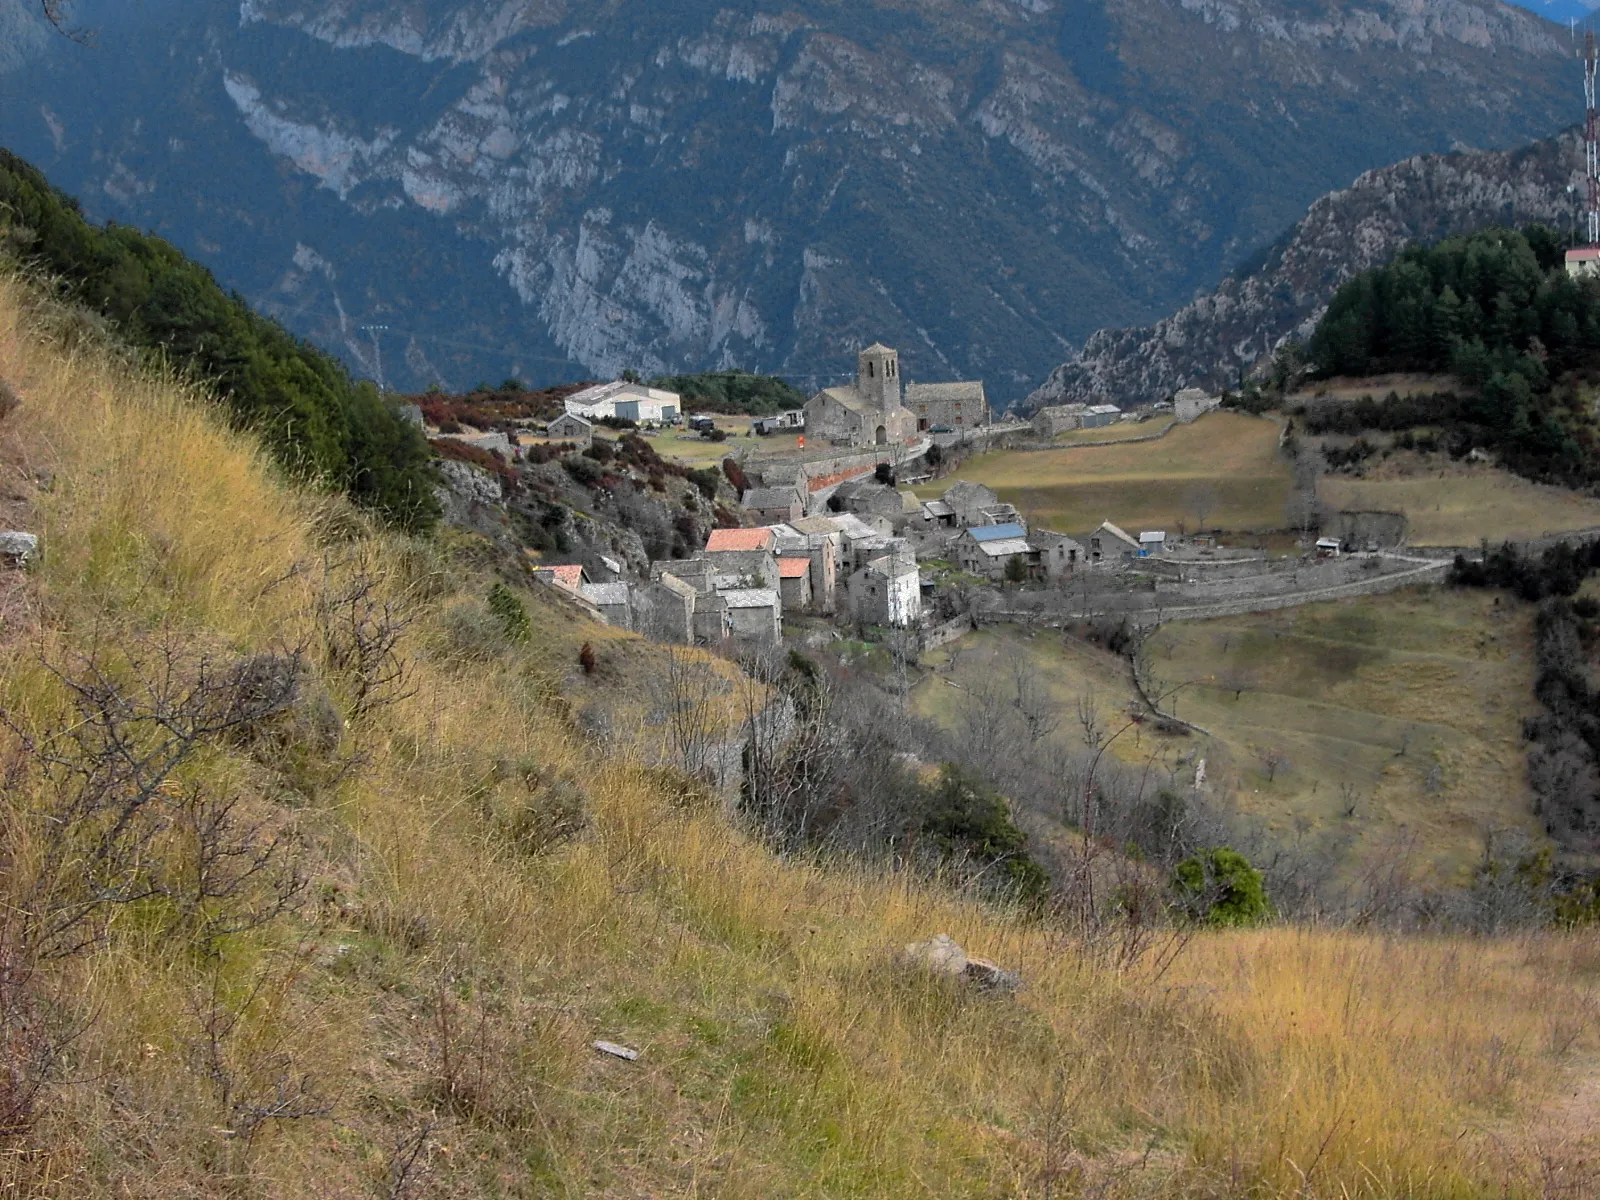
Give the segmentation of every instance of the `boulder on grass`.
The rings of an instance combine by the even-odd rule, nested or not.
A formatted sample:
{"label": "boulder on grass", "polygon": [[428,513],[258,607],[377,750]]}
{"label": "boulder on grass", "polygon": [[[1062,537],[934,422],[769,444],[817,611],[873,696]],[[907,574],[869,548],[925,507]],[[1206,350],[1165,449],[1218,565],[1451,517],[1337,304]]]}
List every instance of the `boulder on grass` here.
{"label": "boulder on grass", "polygon": [[926,940],[908,945],[905,952],[910,961],[934,973],[959,978],[981,990],[990,991],[1015,992],[1020,985],[1020,978],[1015,972],[1009,971],[986,959],[968,955],[961,946],[946,934],[940,933]]}
{"label": "boulder on grass", "polygon": [[39,556],[39,538],[33,534],[17,531],[0,531],[0,565],[12,567],[26,567]]}

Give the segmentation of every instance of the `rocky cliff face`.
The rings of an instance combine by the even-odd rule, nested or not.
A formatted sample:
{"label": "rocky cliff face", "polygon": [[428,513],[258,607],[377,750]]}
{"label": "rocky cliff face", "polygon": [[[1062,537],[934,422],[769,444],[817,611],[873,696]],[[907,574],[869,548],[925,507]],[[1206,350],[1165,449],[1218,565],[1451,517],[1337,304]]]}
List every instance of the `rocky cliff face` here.
{"label": "rocky cliff face", "polygon": [[619,6],[594,0],[160,0],[82,0],[78,18],[101,31],[92,50],[57,41],[10,64],[0,136],[85,200],[90,213],[158,228],[301,331],[404,386],[518,375],[534,379],[733,365],[788,374],[804,387],[850,368],[852,347],[877,338],[898,345],[912,378],[984,377],[1002,402],[1025,394],[1093,328],[1148,319],[1216,280],[1323,192],[1365,168],[1419,151],[1519,143],[1555,130],[1574,110],[1566,32],[1492,0],[916,0]]}
{"label": "rocky cliff face", "polygon": [[1318,199],[1282,243],[1268,251],[1258,266],[1239,272],[1212,291],[1151,326],[1098,331],[1018,407],[1030,412],[1041,406],[1107,398],[1122,404],[1153,403],[1186,386],[1235,387],[1287,337],[1308,338],[1338,286],[1362,270],[1384,263],[1408,242],[1428,242],[1495,223],[1549,222],[1565,229],[1577,206],[1567,187],[1582,183],[1582,146],[1573,133],[1516,151],[1421,156],[1363,174],[1351,186]]}

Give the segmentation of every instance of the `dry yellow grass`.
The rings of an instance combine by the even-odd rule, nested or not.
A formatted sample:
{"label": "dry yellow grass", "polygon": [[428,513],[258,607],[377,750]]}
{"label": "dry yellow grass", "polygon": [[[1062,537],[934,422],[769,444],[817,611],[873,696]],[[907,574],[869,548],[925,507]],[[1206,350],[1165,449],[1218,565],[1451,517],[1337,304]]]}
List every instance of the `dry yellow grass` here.
{"label": "dry yellow grass", "polygon": [[1193,495],[1203,489],[1212,495],[1204,523],[1209,527],[1238,531],[1270,530],[1283,526],[1291,482],[1290,473],[1277,448],[1280,426],[1268,419],[1218,411],[1153,442],[1043,451],[1001,451],[975,456],[945,478],[916,490],[924,499],[939,494],[957,478],[990,485],[1037,525],[1069,533],[1083,533],[1108,519],[1131,530],[1197,527]]}
{"label": "dry yellow grass", "polygon": [[1337,508],[1404,512],[1408,518],[1410,544],[1421,546],[1476,546],[1486,537],[1492,543],[1600,527],[1600,500],[1559,487],[1537,484],[1488,465],[1470,466],[1440,461],[1437,456],[1420,462],[1413,455],[1397,455],[1392,461],[1374,469],[1365,479],[1331,474],[1321,481],[1319,493]]}
{"label": "dry yellow grass", "polygon": [[[43,722],[61,701],[34,656],[101,637],[126,645],[151,628],[248,652],[310,637],[318,576],[362,556],[415,619],[403,648],[417,689],[409,699],[348,723],[340,750],[349,769],[284,790],[283,765],[222,747],[197,769],[253,788],[300,823],[316,885],[305,910],[199,957],[141,921],[119,920],[102,952],[46,966],[35,982],[54,1002],[89,1018],[33,1131],[0,1165],[15,1193],[53,1196],[809,1196],[1532,1197],[1545,1195],[1545,1151],[1576,1168],[1582,1132],[1548,1120],[1543,1108],[1594,1043],[1591,999],[1600,953],[1594,936],[1543,936],[1520,942],[1414,941],[1288,929],[1200,937],[1165,978],[1112,974],[1076,942],[914,879],[779,859],[660,774],[588,741],[570,714],[637,691],[651,650],[614,637],[602,645],[618,677],[574,675],[573,642],[598,636],[530,594],[534,647],[464,662],[448,652],[442,611],[483,594],[471,554],[372,533],[338,504],[307,498],[276,482],[260,454],[177,389],[39,345],[22,321],[16,284],[0,283],[0,373],[23,393],[26,407],[6,428],[56,479],[35,510],[50,549],[38,576],[41,636],[7,641],[0,658],[0,700],[24,724]],[[586,794],[592,824],[579,838],[536,855],[520,851],[496,816],[518,797],[523,767],[570,778]],[[1022,971],[1029,985],[1016,999],[985,999],[899,967],[894,948],[937,929]],[[240,1132],[304,1079],[327,1111]],[[637,1064],[593,1054],[597,1036],[640,1047]],[[10,791],[6,815],[21,821],[38,796]]]}

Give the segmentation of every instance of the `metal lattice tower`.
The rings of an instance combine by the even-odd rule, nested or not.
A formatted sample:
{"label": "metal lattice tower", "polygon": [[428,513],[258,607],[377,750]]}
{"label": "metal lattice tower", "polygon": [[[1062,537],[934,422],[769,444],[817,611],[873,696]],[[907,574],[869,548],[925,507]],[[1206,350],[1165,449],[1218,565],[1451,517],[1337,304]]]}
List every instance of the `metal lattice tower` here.
{"label": "metal lattice tower", "polygon": [[1587,188],[1587,244],[1592,246],[1600,245],[1600,117],[1597,113],[1596,97],[1597,51],[1595,34],[1591,31],[1586,33],[1583,55],[1585,74],[1586,119],[1585,126],[1586,178]]}

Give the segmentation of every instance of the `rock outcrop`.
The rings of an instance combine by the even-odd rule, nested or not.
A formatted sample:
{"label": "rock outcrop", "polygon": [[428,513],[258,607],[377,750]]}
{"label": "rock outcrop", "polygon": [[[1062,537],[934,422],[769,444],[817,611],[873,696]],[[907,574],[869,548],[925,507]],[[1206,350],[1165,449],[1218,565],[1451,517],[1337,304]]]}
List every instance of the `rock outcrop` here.
{"label": "rock outcrop", "polygon": [[1098,331],[1019,406],[1025,413],[1047,406],[1107,398],[1125,406],[1155,402],[1189,385],[1213,391],[1234,386],[1266,360],[1286,337],[1308,337],[1338,286],[1362,270],[1384,263],[1407,243],[1432,241],[1494,223],[1550,222],[1565,229],[1577,206],[1568,186],[1581,181],[1583,151],[1576,134],[1567,134],[1515,151],[1419,156],[1363,174],[1351,186],[1318,199],[1299,223],[1251,269],[1238,271],[1220,286],[1151,326]]}

